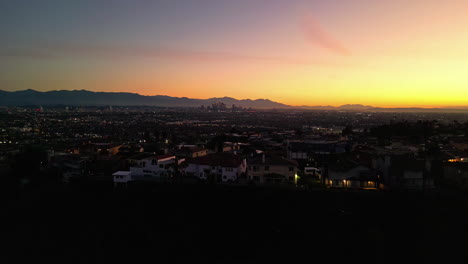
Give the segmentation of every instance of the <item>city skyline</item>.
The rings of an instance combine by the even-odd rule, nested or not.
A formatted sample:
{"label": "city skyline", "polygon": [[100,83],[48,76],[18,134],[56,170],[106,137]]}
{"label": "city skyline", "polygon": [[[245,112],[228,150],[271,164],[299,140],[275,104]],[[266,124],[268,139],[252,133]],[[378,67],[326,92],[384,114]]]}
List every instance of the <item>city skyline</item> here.
{"label": "city skyline", "polygon": [[194,98],[228,97],[257,99],[264,98],[290,105],[331,105],[358,104],[382,107],[439,107],[464,106],[468,96],[466,74],[468,54],[465,49],[468,39],[466,32],[468,4],[461,1],[332,1],[190,1],[139,1],[130,3],[125,1],[49,1],[13,1],[0,3],[0,32],[2,36],[0,47],[0,90],[13,91],[31,89],[42,91],[57,90],[85,90],[111,92],[130,92],[145,95],[163,95]]}
{"label": "city skyline", "polygon": [[280,101],[276,101],[265,98],[236,98],[225,96],[221,97],[201,98],[196,98],[180,97],[164,95],[142,95],[137,93],[119,92],[107,92],[83,90],[60,90],[40,91],[29,89],[28,90],[8,91],[0,90],[0,105],[7,106],[38,106],[55,107],[59,105],[105,106],[146,106],[150,107],[191,108],[208,106],[215,103],[223,103],[227,108],[231,108],[235,106],[256,109],[293,109],[316,110],[345,110],[370,112],[375,111],[395,111],[399,112],[426,111],[448,112],[455,111],[460,111],[464,112],[468,110],[468,105],[461,105],[441,107],[382,107],[373,105],[351,104],[345,104],[336,106],[328,105],[304,105],[296,106],[286,104]]}

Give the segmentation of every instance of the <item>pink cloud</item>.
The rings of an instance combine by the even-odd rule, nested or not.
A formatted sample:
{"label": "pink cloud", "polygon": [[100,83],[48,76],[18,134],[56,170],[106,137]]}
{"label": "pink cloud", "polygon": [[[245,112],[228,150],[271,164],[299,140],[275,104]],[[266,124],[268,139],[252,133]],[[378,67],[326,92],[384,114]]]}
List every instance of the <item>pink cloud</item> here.
{"label": "pink cloud", "polygon": [[310,14],[306,14],[302,16],[300,23],[301,29],[305,35],[306,38],[312,43],[335,53],[340,55],[347,56],[351,54],[350,50],[347,48],[338,40],[322,26],[320,22]]}

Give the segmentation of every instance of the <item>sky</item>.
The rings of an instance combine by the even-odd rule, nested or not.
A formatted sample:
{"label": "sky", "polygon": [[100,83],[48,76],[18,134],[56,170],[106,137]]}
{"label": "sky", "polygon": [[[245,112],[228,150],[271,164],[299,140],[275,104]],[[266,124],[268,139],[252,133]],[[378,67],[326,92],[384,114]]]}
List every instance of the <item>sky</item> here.
{"label": "sky", "polygon": [[165,95],[190,98],[233,97],[239,99],[265,98],[291,105],[328,105],[359,104],[386,107],[439,107],[468,105],[468,0],[219,0],[79,0],[1,0],[0,5],[0,90],[12,91],[30,89],[42,91],[57,90],[83,90],[114,92],[131,92],[146,95]]}

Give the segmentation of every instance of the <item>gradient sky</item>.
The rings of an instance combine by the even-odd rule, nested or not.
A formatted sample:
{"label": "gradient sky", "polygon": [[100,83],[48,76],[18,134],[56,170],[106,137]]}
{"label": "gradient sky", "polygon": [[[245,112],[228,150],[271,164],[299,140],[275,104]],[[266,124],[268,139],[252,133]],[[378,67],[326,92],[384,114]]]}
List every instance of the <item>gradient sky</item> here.
{"label": "gradient sky", "polygon": [[146,95],[166,95],[182,97],[203,98],[228,96],[236,98],[265,98],[293,105],[327,105],[360,104],[391,107],[415,106],[430,107],[468,105],[468,0],[227,0],[162,0],[158,1],[88,0],[71,1],[65,0],[1,0],[0,5],[0,89],[9,91],[31,89],[44,91],[82,89],[98,91],[134,92]]}

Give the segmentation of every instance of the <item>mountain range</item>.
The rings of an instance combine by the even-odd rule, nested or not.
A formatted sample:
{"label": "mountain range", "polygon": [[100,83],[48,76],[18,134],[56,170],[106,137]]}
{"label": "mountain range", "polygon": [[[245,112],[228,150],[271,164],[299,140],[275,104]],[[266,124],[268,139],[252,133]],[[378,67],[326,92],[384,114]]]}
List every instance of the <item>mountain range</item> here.
{"label": "mountain range", "polygon": [[46,106],[55,105],[64,105],[103,106],[107,105],[122,106],[149,106],[172,107],[198,107],[203,105],[207,106],[217,102],[223,102],[230,108],[234,103],[236,106],[249,107],[260,109],[285,108],[291,108],[291,106],[279,103],[266,99],[259,99],[253,100],[249,99],[239,100],[229,97],[202,99],[195,99],[184,97],[173,97],[161,95],[151,96],[146,96],[134,93],[112,92],[96,92],[84,90],[58,90],[43,92],[37,91],[29,89],[20,91],[9,92],[0,90],[0,106],[15,106],[38,105]]}
{"label": "mountain range", "polygon": [[87,106],[105,106],[109,105],[118,106],[148,106],[171,107],[191,107],[208,106],[216,102],[221,102],[225,104],[229,107],[233,105],[257,109],[299,109],[322,110],[356,111],[393,112],[468,112],[468,106],[453,107],[447,108],[384,108],[355,104],[348,104],[336,107],[332,106],[292,106],[273,101],[266,99],[255,99],[257,100],[246,99],[240,100],[229,97],[202,99],[196,99],[184,97],[173,97],[161,95],[151,96],[146,96],[134,93],[112,92],[96,92],[84,90],[58,90],[43,92],[27,89],[29,90],[16,91],[12,92],[0,90],[0,106],[46,106],[63,105],[76,106],[80,105]]}

